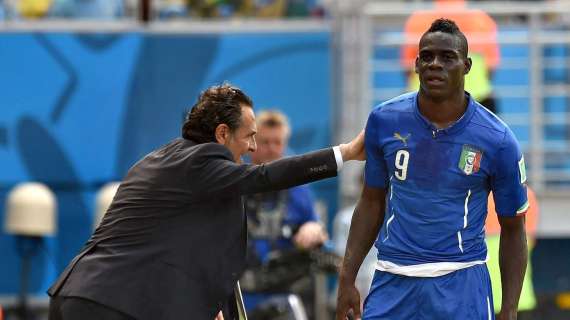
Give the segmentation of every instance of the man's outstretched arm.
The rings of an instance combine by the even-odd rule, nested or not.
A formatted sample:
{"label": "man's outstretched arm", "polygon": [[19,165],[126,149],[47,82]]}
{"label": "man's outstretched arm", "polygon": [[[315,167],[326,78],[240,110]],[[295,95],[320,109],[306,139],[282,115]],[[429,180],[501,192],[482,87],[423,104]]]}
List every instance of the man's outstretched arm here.
{"label": "man's outstretched arm", "polygon": [[525,227],[525,215],[513,217],[503,217],[499,216],[499,221],[501,228],[499,255],[502,289],[502,305],[498,320],[510,320],[517,319],[517,312],[519,299],[522,287],[527,264],[528,254]]}
{"label": "man's outstretched arm", "polygon": [[352,218],[345,254],[339,278],[339,287],[337,301],[337,305],[336,320],[344,320],[351,310],[354,317],[358,320],[361,316],[360,297],[355,285],[355,280],[359,269],[365,257],[369,251],[374,241],[383,222],[384,217],[386,190],[381,188],[373,188],[365,185]]}

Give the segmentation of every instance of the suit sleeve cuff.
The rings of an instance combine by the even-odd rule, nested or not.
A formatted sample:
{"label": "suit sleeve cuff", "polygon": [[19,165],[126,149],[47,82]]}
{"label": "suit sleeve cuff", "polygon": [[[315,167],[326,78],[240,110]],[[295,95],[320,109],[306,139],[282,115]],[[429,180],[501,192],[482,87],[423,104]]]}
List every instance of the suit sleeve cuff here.
{"label": "suit sleeve cuff", "polygon": [[333,149],[337,166],[337,172],[338,172],[342,169],[344,161],[343,160],[342,155],[340,151],[340,147],[338,146],[334,146]]}

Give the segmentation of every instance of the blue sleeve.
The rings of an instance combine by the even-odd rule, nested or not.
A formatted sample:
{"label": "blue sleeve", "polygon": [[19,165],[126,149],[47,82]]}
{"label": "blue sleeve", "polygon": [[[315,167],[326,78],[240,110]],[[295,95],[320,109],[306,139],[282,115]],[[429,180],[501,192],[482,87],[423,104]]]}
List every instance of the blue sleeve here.
{"label": "blue sleeve", "polygon": [[309,188],[305,184],[300,186],[289,189],[288,214],[288,222],[297,224],[304,223],[310,221],[320,221],[314,208],[314,198]]}
{"label": "blue sleeve", "polygon": [[499,216],[514,216],[525,212],[528,208],[528,201],[526,187],[526,170],[523,156],[513,133],[508,128],[495,160],[495,170],[491,182],[491,188],[493,193],[496,211]]}
{"label": "blue sleeve", "polygon": [[385,188],[388,184],[388,174],[383,152],[380,143],[380,133],[378,127],[381,125],[377,110],[375,110],[369,116],[365,131],[365,145],[366,157],[367,157],[365,165],[365,182],[367,186],[378,188]]}

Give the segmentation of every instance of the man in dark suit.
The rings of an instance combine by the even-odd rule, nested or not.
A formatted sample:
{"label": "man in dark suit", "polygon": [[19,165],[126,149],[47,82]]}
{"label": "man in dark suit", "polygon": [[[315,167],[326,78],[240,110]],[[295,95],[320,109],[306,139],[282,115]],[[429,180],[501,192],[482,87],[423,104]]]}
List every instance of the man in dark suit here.
{"label": "man in dark suit", "polygon": [[216,318],[237,319],[234,288],[244,268],[246,248],[246,223],[242,195],[286,188],[334,176],[344,161],[363,158],[363,133],[347,144],[261,165],[242,164],[241,156],[256,149],[255,135],[256,127],[251,99],[237,88],[227,85],[210,88],[202,93],[187,117],[182,129],[183,138],[179,138],[147,155],[129,170],[101,224],[48,292],[51,296],[50,320],[88,319],[185,319],[210,320]]}

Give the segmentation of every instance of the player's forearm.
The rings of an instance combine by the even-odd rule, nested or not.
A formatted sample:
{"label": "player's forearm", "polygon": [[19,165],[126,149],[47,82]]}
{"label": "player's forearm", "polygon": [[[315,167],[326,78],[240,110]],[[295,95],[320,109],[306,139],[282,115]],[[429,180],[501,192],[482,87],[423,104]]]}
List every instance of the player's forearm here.
{"label": "player's forearm", "polygon": [[382,200],[361,198],[358,203],[352,218],[346,249],[340,274],[339,281],[343,282],[354,283],[358,271],[365,257],[368,253],[377,235],[384,218],[384,209],[385,203],[383,199]]}
{"label": "player's forearm", "polygon": [[502,288],[502,300],[501,313],[505,319],[516,319],[516,314],[520,295],[522,287],[527,264],[528,255],[526,237],[524,226],[524,217],[510,219],[520,219],[519,223],[502,224],[499,254]]}

